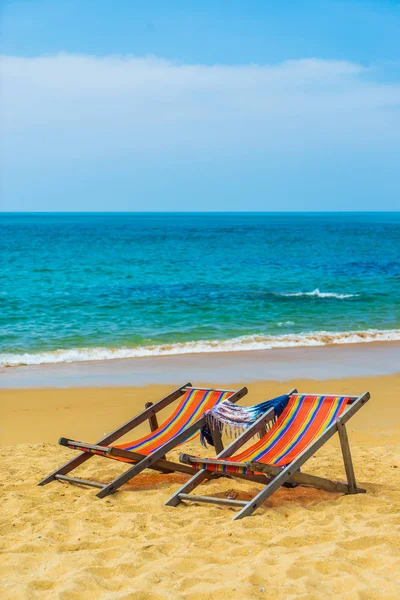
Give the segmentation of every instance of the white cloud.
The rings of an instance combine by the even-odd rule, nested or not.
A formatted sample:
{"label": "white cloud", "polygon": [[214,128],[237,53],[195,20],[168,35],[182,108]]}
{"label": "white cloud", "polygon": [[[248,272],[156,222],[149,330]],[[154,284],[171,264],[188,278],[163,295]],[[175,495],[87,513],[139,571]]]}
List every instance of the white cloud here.
{"label": "white cloud", "polygon": [[26,151],[32,147],[43,154],[69,154],[75,147],[83,156],[95,150],[100,153],[154,153],[172,149],[179,152],[228,152],[269,151],[317,147],[396,142],[400,139],[399,111],[394,108],[400,104],[400,84],[382,84],[374,70],[351,62],[313,59],[289,61],[275,65],[212,66],[179,64],[152,57],[141,58],[112,56],[102,58],[80,55],[59,54],[55,56],[27,58],[3,56],[1,62],[2,97],[1,102],[2,128],[10,155]]}

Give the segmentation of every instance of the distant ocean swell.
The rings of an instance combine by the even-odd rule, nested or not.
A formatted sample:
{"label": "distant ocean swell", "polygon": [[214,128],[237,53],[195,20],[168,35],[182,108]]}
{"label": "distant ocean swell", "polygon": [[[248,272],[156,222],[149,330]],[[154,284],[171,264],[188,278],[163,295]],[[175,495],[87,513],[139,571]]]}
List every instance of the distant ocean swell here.
{"label": "distant ocean swell", "polygon": [[288,297],[309,297],[326,298],[347,299],[351,298],[355,298],[359,296],[359,294],[340,293],[326,292],[320,292],[319,288],[317,288],[310,292],[301,292],[281,293],[277,293],[273,295]]}
{"label": "distant ocean swell", "polygon": [[4,367],[61,363],[67,363],[132,358],[150,357],[199,353],[234,352],[280,348],[303,347],[376,342],[400,341],[400,329],[384,330],[369,329],[364,331],[333,332],[321,331],[297,334],[271,335],[248,335],[226,340],[220,340],[188,342],[161,345],[113,348],[98,347],[94,348],[76,348],[36,353],[17,354],[5,353],[0,354],[0,365]]}

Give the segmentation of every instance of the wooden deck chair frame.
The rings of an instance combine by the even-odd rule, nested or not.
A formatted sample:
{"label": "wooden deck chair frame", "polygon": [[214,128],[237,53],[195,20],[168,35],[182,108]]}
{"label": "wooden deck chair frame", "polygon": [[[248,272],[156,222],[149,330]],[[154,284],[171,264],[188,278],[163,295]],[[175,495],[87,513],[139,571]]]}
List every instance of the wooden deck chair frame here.
{"label": "wooden deck chair frame", "polygon": [[[334,491],[346,494],[365,493],[364,489],[357,487],[346,428],[346,422],[370,399],[370,394],[366,392],[358,396],[349,396],[349,402],[347,407],[340,417],[333,423],[293,461],[283,468],[264,464],[259,462],[237,463],[223,460],[231,456],[257,433],[262,430],[275,414],[273,408],[264,414],[227,447],[219,453],[216,459],[205,459],[201,458],[201,462],[219,465],[246,467],[249,471],[266,474],[265,480],[266,486],[249,502],[230,499],[194,495],[190,494],[196,487],[209,478],[214,471],[200,470],[165,503],[169,506],[176,506],[183,500],[188,501],[210,503],[227,505],[241,509],[232,520],[237,520],[250,515],[261,505],[280,487],[287,482],[316,487],[328,491]],[[347,480],[346,484],[304,473],[298,471],[310,457],[314,455],[335,433],[338,432]],[[200,459],[183,453],[179,460],[189,465]],[[235,474],[217,472],[221,476],[237,477]],[[301,394],[323,396],[329,394]],[[295,394],[298,390],[292,390],[289,394]]]}
{"label": "wooden deck chair frame", "polygon": [[[142,454],[108,446],[147,420],[149,421],[151,432],[158,427],[156,414],[179,398],[187,391],[191,389],[200,390],[206,388],[193,387],[189,382],[172,392],[154,404],[147,402],[145,410],[124,424],[101,439],[95,444],[80,443],[66,438],[60,438],[59,443],[64,446],[72,442],[75,447],[94,451],[98,450],[110,456],[115,456],[136,461],[128,470],[121,474],[108,484],[68,476],[67,474],[97,454],[93,453],[83,452],[57,469],[39,482],[40,487],[53,481],[58,480],[100,488],[97,497],[102,498],[114,492],[121,486],[133,478],[147,468],[153,469],[163,473],[180,472],[190,474],[196,473],[195,469],[191,466],[173,462],[165,459],[167,453],[199,430],[205,424],[205,417],[203,416],[183,431],[169,440],[158,449],[149,455]],[[238,390],[221,390],[214,388],[209,389],[213,391],[234,391],[228,400],[235,403],[247,394],[248,388],[244,387]]]}

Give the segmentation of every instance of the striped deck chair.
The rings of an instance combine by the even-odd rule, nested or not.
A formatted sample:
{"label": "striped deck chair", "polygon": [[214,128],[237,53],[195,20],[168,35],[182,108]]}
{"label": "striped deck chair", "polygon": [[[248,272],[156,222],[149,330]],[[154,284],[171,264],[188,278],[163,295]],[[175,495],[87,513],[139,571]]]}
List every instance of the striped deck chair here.
{"label": "striped deck chair", "polygon": [[[255,443],[237,454],[237,451],[268,423],[275,416],[272,408],[256,421],[214,459],[200,458],[184,454],[179,457],[182,462],[196,468],[198,472],[166,502],[167,506],[175,506],[183,500],[229,505],[242,509],[235,515],[234,520],[250,515],[272,494],[281,486],[289,482],[317,487],[321,489],[349,494],[366,492],[356,485],[349,444],[345,424],[371,397],[368,392],[358,396],[348,396],[300,394],[295,389],[291,394],[288,404],[274,425]],[[260,482],[260,476],[264,478],[265,487],[250,502],[205,496],[196,496],[189,493],[215,472],[229,476],[242,475],[253,476]],[[337,432],[339,436],[347,479],[347,484],[337,482],[299,472],[300,467]]]}
{"label": "striped deck chair", "polygon": [[[245,387],[238,390],[227,390],[195,388],[189,383],[177,389],[154,404],[147,402],[145,410],[95,444],[83,443],[63,437],[59,439],[59,444],[80,451],[79,455],[40,481],[38,485],[45,485],[55,480],[66,481],[101,488],[98,497],[102,498],[115,491],[122,485],[147,468],[153,469],[164,473],[170,473],[175,471],[192,474],[196,472],[193,467],[170,461],[165,458],[166,453],[196,435],[205,422],[204,413],[215,405],[228,399],[234,403],[248,393]],[[98,455],[131,464],[127,470],[108,484],[68,476],[67,474],[94,455]],[[150,426],[150,433],[132,442],[119,445],[109,445],[148,419]],[[172,415],[162,424],[158,425],[156,414],[177,399],[181,400]]]}

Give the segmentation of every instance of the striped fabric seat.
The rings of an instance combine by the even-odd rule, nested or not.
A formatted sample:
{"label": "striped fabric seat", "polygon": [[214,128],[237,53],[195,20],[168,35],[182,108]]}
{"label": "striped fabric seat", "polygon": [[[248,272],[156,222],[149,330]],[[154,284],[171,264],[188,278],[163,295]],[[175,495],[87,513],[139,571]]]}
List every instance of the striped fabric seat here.
{"label": "striped fabric seat", "polygon": [[[134,452],[144,455],[150,455],[170,440],[200,419],[204,412],[210,409],[215,405],[231,397],[235,392],[231,391],[209,390],[203,390],[190,388],[185,392],[173,414],[161,425],[157,429],[137,440],[127,443],[119,445],[114,445],[111,447]],[[110,458],[124,462],[137,462],[133,459],[129,459],[107,454],[100,450],[77,448],[76,449],[100,455],[105,455]],[[189,439],[198,436],[199,432],[189,437]],[[73,442],[68,446],[74,448]]]}
{"label": "striped fabric seat", "polygon": [[[147,455],[152,453],[168,441],[195,422],[203,415],[205,411],[209,410],[215,405],[229,398],[235,392],[229,392],[210,390],[203,390],[191,389],[185,393],[176,409],[170,417],[160,426],[156,430],[133,442],[116,446],[115,447],[136,452]],[[191,437],[196,437],[200,433],[196,433]]]}
{"label": "striped fabric seat", "polygon": [[[242,452],[226,459],[226,461],[237,463],[260,462],[266,464],[281,467],[288,465],[294,460],[307,448],[342,414],[350,398],[343,396],[321,396],[293,394],[281,415],[271,429],[257,442]],[[202,462],[200,458],[198,462],[190,462],[196,468],[238,474],[247,474],[248,470],[245,466],[241,467],[237,466],[218,465]]]}

